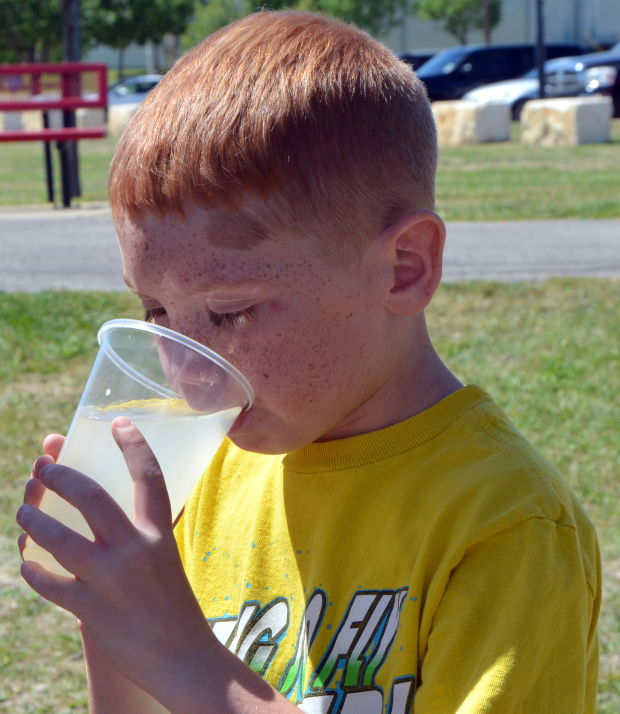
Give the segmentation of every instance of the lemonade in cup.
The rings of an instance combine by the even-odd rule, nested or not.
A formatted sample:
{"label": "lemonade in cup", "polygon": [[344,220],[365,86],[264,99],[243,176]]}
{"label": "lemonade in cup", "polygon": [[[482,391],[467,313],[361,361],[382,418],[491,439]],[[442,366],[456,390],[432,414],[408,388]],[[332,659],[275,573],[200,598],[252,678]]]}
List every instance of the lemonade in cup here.
{"label": "lemonade in cup", "polygon": [[[123,456],[111,434],[111,421],[119,416],[128,416],[142,433],[156,457],[162,470],[171,504],[173,520],[179,516],[187,499],[241,411],[253,405],[253,391],[247,379],[224,358],[196,341],[162,326],[136,320],[116,319],[105,323],[98,332],[99,349],[57,462],[86,474],[102,485],[131,519],[134,513],[132,480]],[[45,490],[40,506],[41,510],[92,540],[92,532],[79,511],[52,491]],[[29,538],[23,553],[24,560],[34,560],[55,573],[67,574],[52,556]]]}

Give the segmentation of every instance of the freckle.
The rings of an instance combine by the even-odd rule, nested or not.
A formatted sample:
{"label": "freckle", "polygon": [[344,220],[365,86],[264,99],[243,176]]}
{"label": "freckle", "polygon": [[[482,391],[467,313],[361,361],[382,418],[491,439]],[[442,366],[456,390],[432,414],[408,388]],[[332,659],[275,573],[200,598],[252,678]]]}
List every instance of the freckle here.
{"label": "freckle", "polygon": [[262,374],[263,378],[268,379],[269,375],[266,373],[264,373]]}

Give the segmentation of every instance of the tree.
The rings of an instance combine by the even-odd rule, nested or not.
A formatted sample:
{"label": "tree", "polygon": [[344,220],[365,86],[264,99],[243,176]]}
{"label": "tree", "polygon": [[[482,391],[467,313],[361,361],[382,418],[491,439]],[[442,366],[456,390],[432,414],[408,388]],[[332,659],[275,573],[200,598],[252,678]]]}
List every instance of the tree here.
{"label": "tree", "polygon": [[499,23],[501,16],[501,0],[417,0],[414,4],[414,9],[421,19],[442,21],[444,30],[456,37],[461,44],[467,44],[467,36],[472,30],[476,29],[485,31],[486,41],[490,43],[490,31]]}
{"label": "tree", "polygon": [[96,0],[92,6],[90,15],[83,17],[91,35],[98,42],[119,50],[119,76],[123,75],[123,55],[125,48],[134,42],[142,45],[148,41],[160,43],[166,33],[181,34],[186,28],[194,10],[194,0]]}
{"label": "tree", "polygon": [[251,13],[254,9],[252,0],[199,0],[194,12],[193,19],[181,39],[182,48],[188,49],[198,43],[207,36],[233,21]]}
{"label": "tree", "polygon": [[403,14],[411,10],[411,0],[271,0],[264,2],[257,0],[199,0],[193,22],[183,37],[183,44],[185,48],[195,45],[206,36],[229,23],[262,8],[278,10],[287,8],[320,12],[353,23],[375,35],[383,32],[403,18]]}
{"label": "tree", "polygon": [[61,8],[59,0],[0,0],[0,61],[6,62],[35,61],[46,61],[62,58],[62,37]]}
{"label": "tree", "polygon": [[[97,42],[118,49],[121,55],[123,49],[133,42],[143,44],[148,41],[160,43],[166,33],[181,34],[186,28],[194,10],[195,0],[80,0],[82,50]],[[62,25],[62,3],[58,0],[0,0],[0,61],[7,62],[60,60],[63,56]]]}
{"label": "tree", "polygon": [[364,29],[374,34],[379,34],[386,31],[392,26],[403,19],[403,14],[410,10],[411,4],[409,0],[297,0],[295,5],[298,9],[302,9],[321,12],[351,22]]}

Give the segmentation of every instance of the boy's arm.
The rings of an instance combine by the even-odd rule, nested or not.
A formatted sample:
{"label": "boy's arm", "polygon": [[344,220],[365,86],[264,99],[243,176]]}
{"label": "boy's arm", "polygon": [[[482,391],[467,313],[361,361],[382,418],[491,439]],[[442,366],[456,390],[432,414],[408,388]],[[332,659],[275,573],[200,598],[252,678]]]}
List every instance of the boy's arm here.
{"label": "boy's arm", "polygon": [[[141,714],[168,714],[168,710],[164,708],[155,700],[112,667],[93,642],[82,631],[82,642],[88,686],[89,714],[124,714],[129,711]],[[24,503],[36,506],[40,503],[44,488],[37,476],[36,472],[43,464],[57,461],[65,439],[63,435],[51,434],[46,437],[43,446],[45,454],[37,463],[25,490]],[[21,535],[19,545],[22,552],[25,545],[25,537]]]}
{"label": "boy's arm", "polygon": [[[47,550],[76,578],[58,576],[31,562],[22,565],[23,577],[39,594],[74,614],[81,622],[89,668],[93,714],[113,714],[131,712],[152,714],[141,706],[154,698],[160,705],[175,714],[241,714],[247,713],[291,714],[300,711],[266,683],[217,641],[198,605],[185,576],[172,531],[169,502],[159,465],[139,431],[123,418],[113,424],[113,433],[123,453],[134,481],[135,517],[133,523],[98,484],[74,470],[51,463],[49,457],[36,462],[29,493],[39,493],[42,485],[53,490],[81,511],[95,536],[93,543],[38,510],[32,495],[18,513],[18,521],[30,537]],[[140,689],[151,695],[145,701]]]}
{"label": "boy's arm", "polygon": [[[584,565],[581,536],[573,526],[542,518],[531,518],[472,546],[452,573],[446,589],[435,612],[421,671],[421,684],[415,698],[415,714],[438,714],[450,711],[455,712],[518,714],[525,712],[561,712],[565,714],[594,714],[597,682],[597,645],[596,624],[600,599],[600,586],[595,572],[588,578]],[[597,552],[596,543],[588,545],[588,551]]]}
{"label": "boy's arm", "polygon": [[83,634],[82,641],[85,658],[88,688],[89,714],[125,714],[130,711],[139,714],[169,714],[169,710],[165,708],[143,690],[128,679],[116,671],[88,637]]}

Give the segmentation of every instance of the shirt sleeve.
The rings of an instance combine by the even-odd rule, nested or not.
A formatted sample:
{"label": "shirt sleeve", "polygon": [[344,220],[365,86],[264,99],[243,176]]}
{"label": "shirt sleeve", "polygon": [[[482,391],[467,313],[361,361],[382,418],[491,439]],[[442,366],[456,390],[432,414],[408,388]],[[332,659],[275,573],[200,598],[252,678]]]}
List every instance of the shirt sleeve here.
{"label": "shirt sleeve", "polygon": [[488,713],[521,714],[525,712],[575,714],[594,714],[598,671],[598,647],[596,624],[600,602],[600,577],[594,581],[588,575],[577,530],[572,526],[537,517],[528,519],[469,548],[451,575],[444,593],[435,611],[426,653],[422,653],[421,681],[415,699],[414,714],[484,714]]}

